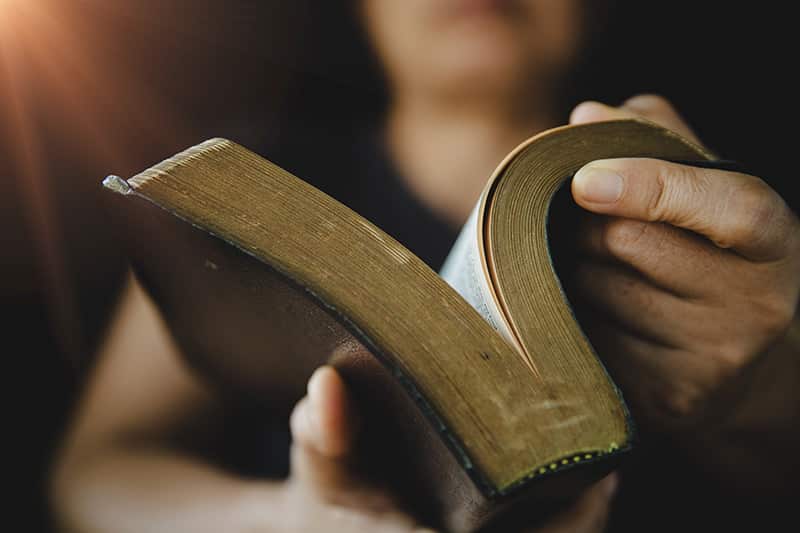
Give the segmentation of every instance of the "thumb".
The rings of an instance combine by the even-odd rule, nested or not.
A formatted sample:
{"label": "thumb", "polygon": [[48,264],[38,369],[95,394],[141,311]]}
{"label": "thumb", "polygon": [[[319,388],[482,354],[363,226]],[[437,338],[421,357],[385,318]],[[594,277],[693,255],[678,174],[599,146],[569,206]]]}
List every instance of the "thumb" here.
{"label": "thumb", "polygon": [[578,204],[592,212],[650,222],[663,222],[695,232],[707,238],[722,248],[731,248],[751,260],[760,261],[774,260],[785,256],[792,244],[785,236],[795,233],[789,230],[795,225],[794,216],[781,197],[760,179],[749,175],[726,171],[694,167],[655,159],[633,158],[621,158],[594,161],[579,169],[572,182],[572,194]]}
{"label": "thumb", "polygon": [[294,479],[324,490],[334,490],[355,484],[356,480],[350,465],[350,457],[354,444],[358,423],[356,412],[343,381],[337,372],[331,366],[323,366],[316,370],[309,381],[307,395],[299,401],[290,418],[290,424],[293,441],[291,459],[291,472]]}
{"label": "thumb", "polygon": [[[358,417],[345,385],[338,373],[331,366],[324,366],[316,370],[308,382],[308,394],[297,405],[291,416],[290,422],[293,439],[291,454],[291,483],[301,491],[306,491],[322,501],[370,515],[377,515],[386,520],[402,525],[396,531],[409,531],[414,522],[402,511],[390,492],[368,481],[361,473],[354,457],[355,439],[357,435]],[[428,530],[420,529],[418,533],[432,533]]]}

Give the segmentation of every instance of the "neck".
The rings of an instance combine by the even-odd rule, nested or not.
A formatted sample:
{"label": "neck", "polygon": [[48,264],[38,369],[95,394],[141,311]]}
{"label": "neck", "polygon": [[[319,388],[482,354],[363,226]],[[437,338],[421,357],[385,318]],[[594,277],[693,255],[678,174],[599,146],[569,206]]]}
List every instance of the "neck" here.
{"label": "neck", "polygon": [[[387,125],[387,144],[391,155],[408,185],[421,201],[455,227],[463,224],[477,200],[486,182],[500,161],[519,143],[533,134],[556,124],[549,101],[534,97],[536,93],[529,93],[521,98],[507,98],[459,100],[451,98],[440,99],[413,95],[395,99],[390,109]],[[524,105],[512,105],[508,102],[524,102]]]}

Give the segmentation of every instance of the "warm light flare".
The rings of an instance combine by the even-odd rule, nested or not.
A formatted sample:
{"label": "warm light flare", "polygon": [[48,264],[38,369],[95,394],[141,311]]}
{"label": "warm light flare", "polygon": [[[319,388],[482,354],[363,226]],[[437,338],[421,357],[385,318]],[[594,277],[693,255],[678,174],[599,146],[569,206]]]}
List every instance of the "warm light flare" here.
{"label": "warm light flare", "polygon": [[13,13],[14,10],[17,9],[20,4],[23,4],[25,0],[0,0],[0,21],[8,19],[9,14]]}
{"label": "warm light flare", "polygon": [[58,299],[49,306],[66,353],[76,353],[75,345],[69,346],[76,330],[73,301],[62,289],[69,286],[63,277],[67,271],[59,249],[64,239],[53,213],[58,207],[46,192],[54,180],[75,179],[75,175],[61,175],[61,162],[45,150],[55,140],[79,161],[83,158],[88,167],[99,166],[106,172],[123,168],[130,160],[128,147],[110,132],[124,129],[127,139],[146,138],[151,146],[162,144],[173,152],[176,139],[186,138],[180,123],[152,90],[129,72],[120,60],[122,53],[109,22],[129,17],[131,10],[144,9],[137,2],[110,2],[106,0],[0,0],[0,132],[9,132],[11,157],[10,166],[21,188],[22,199],[38,244],[42,263],[49,274],[47,293]]}
{"label": "warm light flare", "polygon": [[[149,3],[111,2],[104,0],[0,0],[0,123],[14,116],[17,121],[31,122],[34,115],[46,115],[48,123],[70,129],[69,139],[91,149],[96,160],[119,163],[120,149],[109,141],[108,129],[118,127],[139,132],[157,142],[161,140],[172,150],[175,139],[183,134],[180,122],[173,118],[169,108],[152,89],[127,71],[124,62],[119,60],[124,53],[109,22],[125,20],[137,9],[146,10]],[[149,20],[145,15],[140,20]]]}
{"label": "warm light flare", "polygon": [[35,25],[35,14],[38,9],[38,5],[43,4],[42,0],[0,0],[0,41],[4,44],[10,44],[13,39],[13,33],[17,30],[26,30],[25,26]]}

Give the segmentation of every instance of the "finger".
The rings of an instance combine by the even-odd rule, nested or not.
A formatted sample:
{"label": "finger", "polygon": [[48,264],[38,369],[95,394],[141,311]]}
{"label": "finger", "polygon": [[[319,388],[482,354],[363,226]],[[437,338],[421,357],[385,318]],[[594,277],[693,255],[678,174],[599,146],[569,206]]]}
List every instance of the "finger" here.
{"label": "finger", "polygon": [[637,118],[644,118],[673,131],[699,144],[700,140],[686,122],[668,101],[662,97],[655,95],[637,95],[628,100],[619,107],[615,107],[593,101],[584,102],[575,107],[570,116],[570,124],[577,124],[613,120]]}
{"label": "finger", "polygon": [[684,137],[701,145],[701,142],[695,133],[686,121],[669,101],[660,95],[650,94],[641,94],[630,98],[623,103],[621,108],[636,114],[680,134]]}
{"label": "finger", "polygon": [[293,438],[322,455],[333,458],[346,456],[351,449],[356,436],[357,424],[357,414],[347,392],[346,387],[338,373],[331,366],[323,366],[316,370],[309,380],[307,396],[297,406],[290,419]]}
{"label": "finger", "polygon": [[[642,422],[674,423],[691,421],[699,413],[724,371],[715,357],[700,357],[680,349],[669,348],[652,342],[629,331],[607,316],[593,315],[588,319],[584,316],[580,323],[592,345],[607,367],[615,382],[622,388],[628,403]],[[657,427],[658,432],[664,427]]]}
{"label": "finger", "polygon": [[729,312],[719,308],[715,302],[705,304],[697,300],[681,297],[655,286],[635,272],[620,265],[595,262],[584,262],[577,266],[571,280],[576,307],[580,306],[579,318],[599,316],[616,324],[627,332],[656,345],[689,352],[716,354],[721,351],[730,350],[729,363],[735,362],[735,351],[721,345],[720,339],[736,339],[742,323],[727,319],[719,319],[720,314]]}
{"label": "finger", "polygon": [[658,419],[662,414],[674,419],[674,409],[664,406],[664,398],[670,398],[673,392],[673,387],[669,379],[672,371],[673,349],[648,341],[619,328],[618,324],[596,317],[591,322],[581,321],[582,328],[614,380],[624,392],[626,402],[638,417],[642,417],[642,422]]}
{"label": "finger", "polygon": [[576,267],[573,283],[579,293],[584,308],[590,306],[593,312],[604,316],[625,328],[629,332],[660,346],[674,348],[678,348],[691,341],[693,331],[687,331],[687,318],[693,314],[690,304],[672,294],[650,284],[635,273],[615,265],[599,263],[582,263]]}
{"label": "finger", "polygon": [[605,528],[608,517],[611,502],[618,486],[618,477],[616,473],[612,473],[586,491],[576,503],[552,518],[544,526],[529,530],[532,533],[601,533]]}
{"label": "finger", "polygon": [[291,453],[291,471],[293,479],[307,484],[322,493],[333,494],[345,490],[353,490],[361,484],[361,479],[356,474],[349,456],[356,436],[357,416],[349,398],[343,382],[336,371],[326,366],[316,370],[308,382],[308,394],[296,406],[290,418],[290,425],[293,441]]}
{"label": "finger", "polygon": [[655,159],[635,158],[596,160],[580,168],[572,182],[572,194],[577,203],[591,212],[653,222],[663,222],[695,232],[709,239],[720,248],[730,248],[753,261],[772,261],[785,257],[796,244],[797,234],[797,220],[782,198],[760,179],[748,175],[725,171],[688,166]]}
{"label": "finger", "polygon": [[636,118],[640,117],[631,111],[612,106],[596,101],[586,101],[579,104],[572,110],[569,120],[569,124],[581,124],[613,120]]}
{"label": "finger", "polygon": [[335,521],[345,530],[398,532],[413,533],[433,533],[430,529],[420,528],[386,489],[371,483],[362,475],[353,456],[358,427],[358,414],[347,392],[345,384],[337,372],[330,366],[323,366],[316,370],[309,380],[307,394],[295,407],[290,419],[293,442],[291,452],[291,480],[295,487],[312,493],[322,500],[335,507]]}
{"label": "finger", "polygon": [[[589,215],[581,226],[578,236],[578,249],[593,258],[619,262],[633,269],[656,286],[675,295],[696,298],[706,294],[718,276],[724,252],[706,240],[691,232],[663,223],[644,222],[625,218]],[[737,262],[746,260],[733,256],[728,258]]]}

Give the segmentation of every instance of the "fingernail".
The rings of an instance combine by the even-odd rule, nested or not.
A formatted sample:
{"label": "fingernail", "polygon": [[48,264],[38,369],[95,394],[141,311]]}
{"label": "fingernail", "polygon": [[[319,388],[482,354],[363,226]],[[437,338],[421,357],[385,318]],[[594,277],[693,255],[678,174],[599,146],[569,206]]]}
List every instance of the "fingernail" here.
{"label": "fingernail", "polygon": [[575,174],[573,181],[573,190],[586,201],[594,203],[615,203],[621,196],[623,191],[624,183],[623,178],[615,172],[605,168],[591,166],[591,164],[583,167]]}

